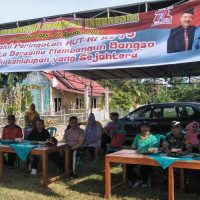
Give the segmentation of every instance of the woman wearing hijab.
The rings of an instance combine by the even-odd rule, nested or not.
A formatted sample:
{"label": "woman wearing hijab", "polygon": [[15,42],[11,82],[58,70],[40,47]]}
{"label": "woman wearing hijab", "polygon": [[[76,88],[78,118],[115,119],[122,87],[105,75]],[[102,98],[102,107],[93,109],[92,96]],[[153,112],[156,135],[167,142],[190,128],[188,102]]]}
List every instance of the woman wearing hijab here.
{"label": "woman wearing hijab", "polygon": [[31,104],[29,110],[30,111],[25,112],[24,118],[25,122],[24,134],[24,138],[27,139],[27,138],[31,132],[32,130],[35,126],[35,124],[36,120],[40,119],[40,115],[38,113],[35,109],[35,107],[36,109],[35,104]]}
{"label": "woman wearing hijab", "polygon": [[98,158],[97,149],[100,147],[101,143],[102,128],[96,123],[95,117],[93,113],[92,112],[89,116],[88,121],[88,125],[86,126],[85,133],[86,136],[84,145],[84,149],[88,149],[94,162],[97,161]]}
{"label": "woman wearing hijab", "polygon": [[188,136],[192,145],[193,150],[192,148],[192,150],[194,153],[198,152],[198,150],[199,138],[198,138],[200,133],[199,130],[199,123],[195,121],[193,122],[188,125],[188,129],[186,133]]}

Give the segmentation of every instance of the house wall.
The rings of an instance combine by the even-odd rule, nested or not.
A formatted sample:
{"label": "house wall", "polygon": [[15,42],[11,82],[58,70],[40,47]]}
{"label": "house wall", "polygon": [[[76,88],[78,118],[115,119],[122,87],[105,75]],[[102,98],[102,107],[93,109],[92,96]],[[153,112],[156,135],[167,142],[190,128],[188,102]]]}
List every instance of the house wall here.
{"label": "house wall", "polygon": [[[72,109],[76,109],[76,98],[81,98],[82,100],[82,107],[84,110],[84,94],[79,94],[66,91],[62,91],[58,89],[54,88],[52,88],[52,102],[54,102],[54,98],[61,98],[61,109],[66,109],[64,110]],[[101,97],[93,97],[97,99],[97,109],[93,109],[96,111],[100,110],[100,107]],[[91,98],[89,98],[89,110],[91,107]]]}
{"label": "house wall", "polygon": [[54,98],[61,98],[61,109],[65,109],[66,110],[71,109],[75,109],[76,105],[76,98],[82,98],[83,105],[84,103],[84,95],[70,92],[64,91],[58,90],[60,89],[52,88],[52,102],[54,102]]}
{"label": "house wall", "polygon": [[43,111],[50,111],[50,81],[39,72],[33,72],[29,74],[28,75],[25,80],[24,78],[23,84],[26,85],[34,85],[42,87],[40,88],[34,89],[30,89],[32,93],[33,97],[33,103],[36,105],[37,111],[42,112],[42,108],[43,106]]}
{"label": "house wall", "polygon": [[[54,98],[61,98],[61,110],[76,109],[76,98],[80,98],[82,101],[82,109],[84,109],[84,94],[80,94],[66,91],[62,91],[59,89],[54,88],[51,86],[51,82],[39,72],[33,72],[29,74],[23,82],[24,85],[34,85],[39,86],[42,88],[31,89],[31,90],[33,97],[33,101],[36,105],[37,111],[42,112],[42,105],[43,107],[43,112],[53,114],[53,112],[55,108],[54,102]],[[101,98],[103,97],[94,97],[92,98],[96,98],[96,102],[97,108],[92,110],[95,112],[102,110],[101,107]],[[91,108],[91,97],[88,98],[89,104],[89,111]]]}

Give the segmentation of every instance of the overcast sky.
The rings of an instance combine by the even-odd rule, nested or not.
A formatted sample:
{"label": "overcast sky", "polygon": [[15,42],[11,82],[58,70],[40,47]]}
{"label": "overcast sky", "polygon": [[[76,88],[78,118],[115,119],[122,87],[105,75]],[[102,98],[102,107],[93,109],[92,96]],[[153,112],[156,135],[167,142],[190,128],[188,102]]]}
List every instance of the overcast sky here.
{"label": "overcast sky", "polygon": [[9,22],[13,22],[22,20],[31,19],[49,16],[63,14],[71,13],[75,12],[95,9],[102,8],[112,7],[121,5],[132,4],[142,2],[146,2],[161,1],[163,0],[0,0],[1,10],[0,24]]}

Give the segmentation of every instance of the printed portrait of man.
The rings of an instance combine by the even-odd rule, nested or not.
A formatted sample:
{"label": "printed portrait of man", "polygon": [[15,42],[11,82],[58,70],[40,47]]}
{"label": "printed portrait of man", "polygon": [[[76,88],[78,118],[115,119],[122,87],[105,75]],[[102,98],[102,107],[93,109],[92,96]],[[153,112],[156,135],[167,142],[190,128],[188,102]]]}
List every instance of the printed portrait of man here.
{"label": "printed portrait of man", "polygon": [[183,12],[180,18],[181,26],[177,27],[178,28],[171,29],[169,37],[167,43],[167,53],[172,53],[184,51],[192,50],[192,48],[196,26],[192,26],[191,24],[193,20],[194,16],[194,9],[191,9],[184,12]]}

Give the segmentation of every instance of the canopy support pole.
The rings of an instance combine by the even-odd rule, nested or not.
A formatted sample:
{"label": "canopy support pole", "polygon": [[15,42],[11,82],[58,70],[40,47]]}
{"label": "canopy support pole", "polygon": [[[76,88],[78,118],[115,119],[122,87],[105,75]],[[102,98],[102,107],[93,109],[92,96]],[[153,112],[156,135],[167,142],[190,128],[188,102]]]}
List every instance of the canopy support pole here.
{"label": "canopy support pole", "polygon": [[107,85],[105,88],[105,119],[108,120],[109,118],[109,88]]}
{"label": "canopy support pole", "polygon": [[85,85],[84,92],[84,99],[85,103],[84,101],[85,105],[86,112],[88,112],[88,85]]}
{"label": "canopy support pole", "polygon": [[145,3],[145,12],[148,12],[148,3]]}
{"label": "canopy support pole", "polygon": [[93,82],[91,80],[90,84],[91,88],[91,112],[92,114],[93,104]]}
{"label": "canopy support pole", "polygon": [[111,9],[107,8],[107,18],[111,17],[110,16],[110,10]]}

